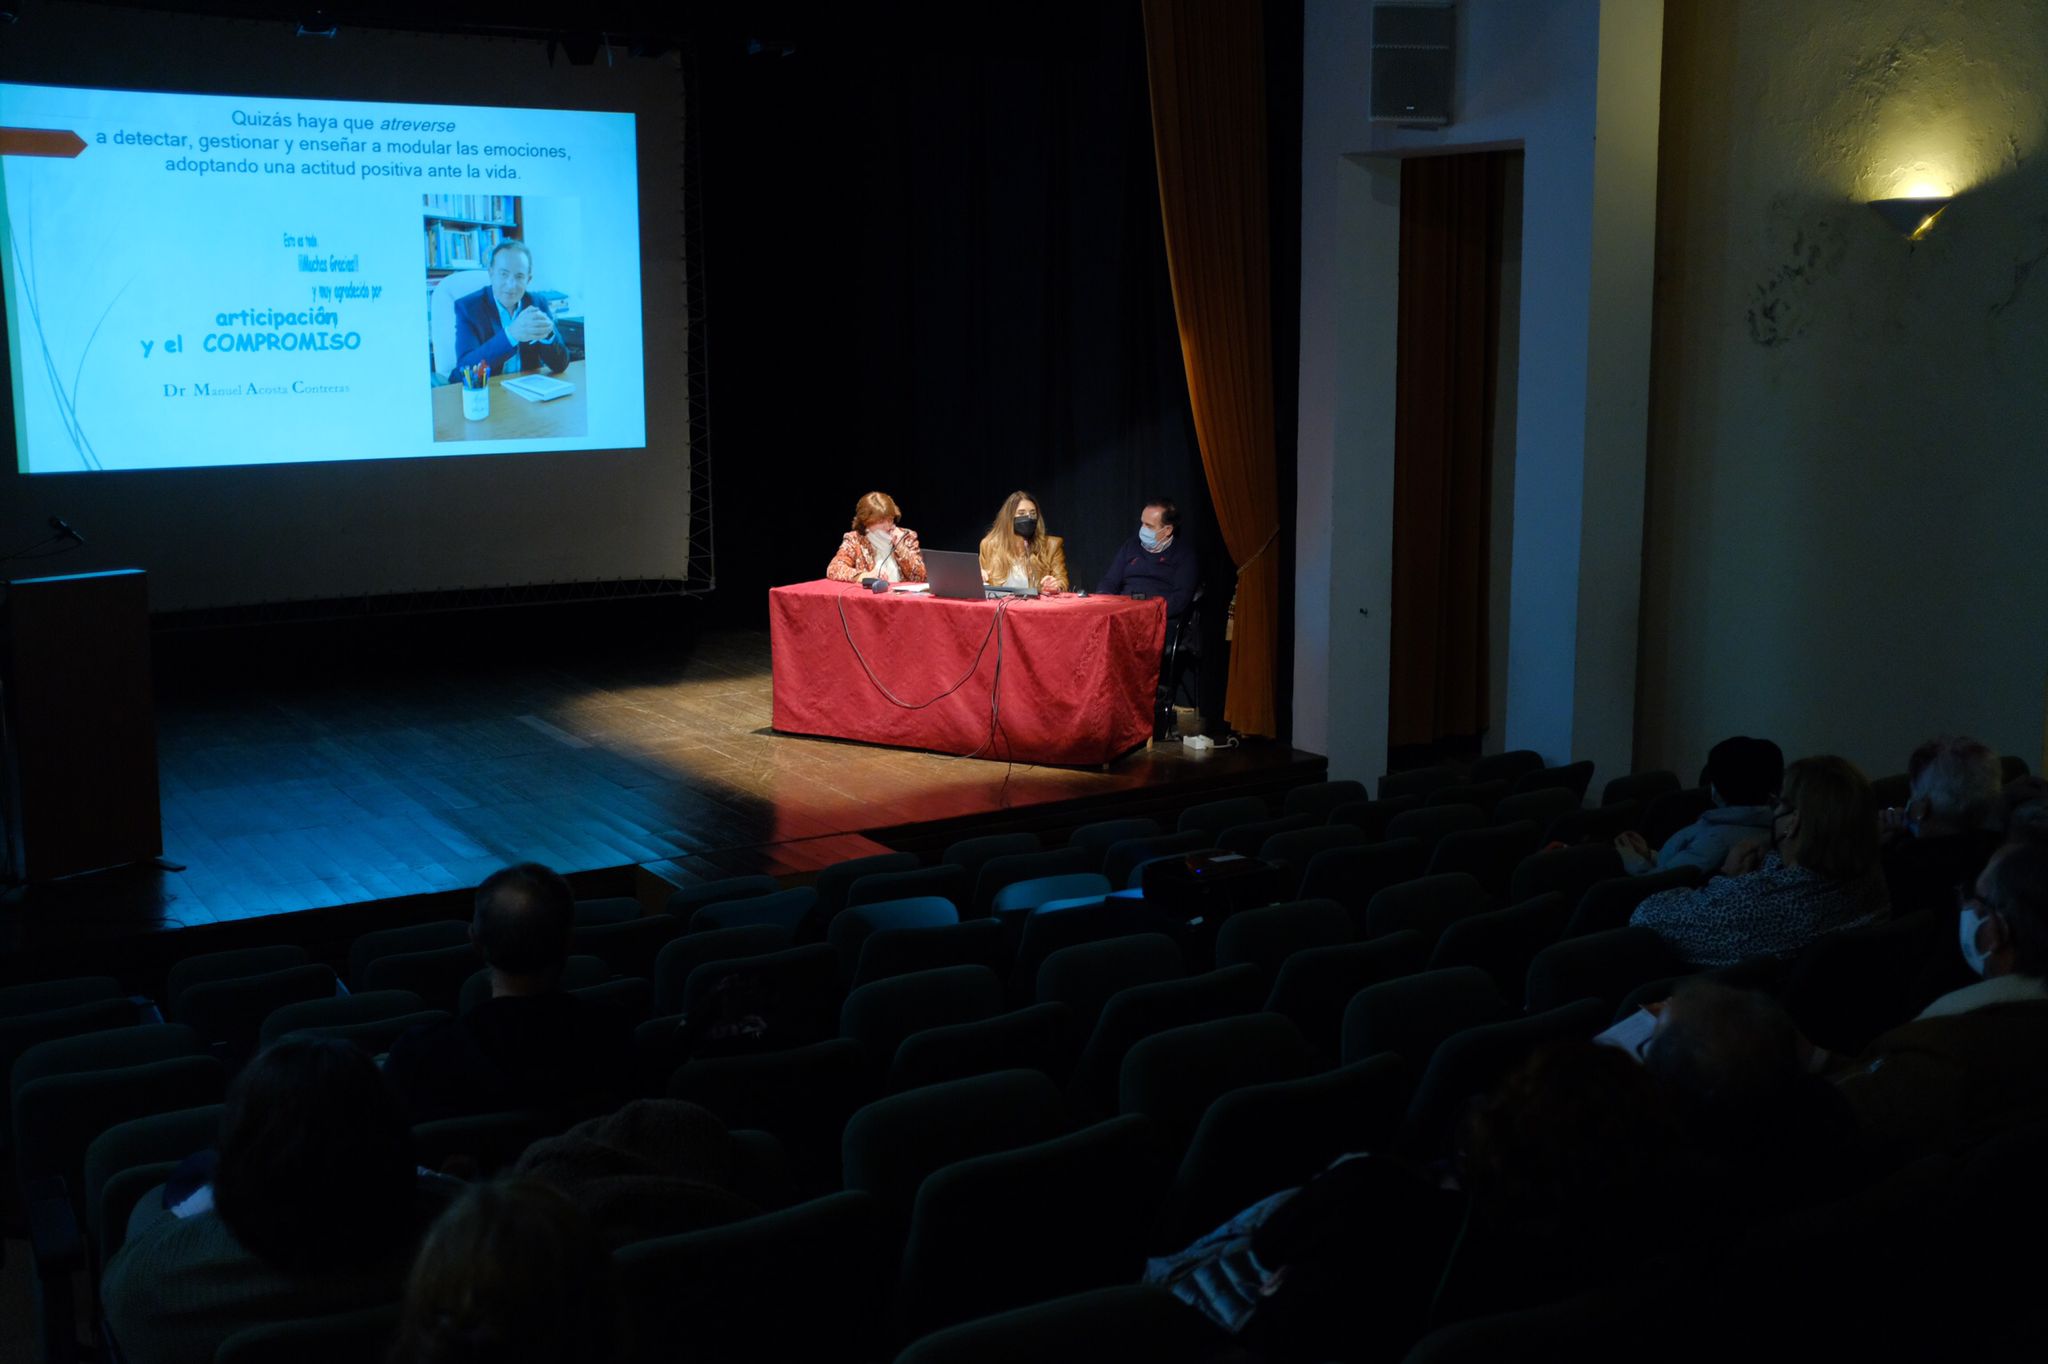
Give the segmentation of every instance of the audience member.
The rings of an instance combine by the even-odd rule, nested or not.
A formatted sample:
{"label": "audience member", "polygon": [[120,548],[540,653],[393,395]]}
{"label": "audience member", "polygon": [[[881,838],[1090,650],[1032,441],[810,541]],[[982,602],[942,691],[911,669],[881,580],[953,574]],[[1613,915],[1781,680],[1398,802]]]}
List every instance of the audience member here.
{"label": "audience member", "polygon": [[2048,777],[2027,775],[2007,784],[2002,794],[2003,812],[2000,825],[2009,836],[2048,837]]}
{"label": "audience member", "polygon": [[1958,948],[1979,981],[1935,999],[1913,1020],[1887,1032],[1846,1067],[1838,1081],[1875,1150],[1884,1158],[1901,1161],[1959,1140],[1972,1141],[2021,1123],[2048,1119],[2048,956],[2048,843],[2031,838],[2002,847],[1961,897]]}
{"label": "audience member", "polygon": [[1905,808],[1883,811],[1880,822],[1885,836],[1883,867],[1894,912],[1902,915],[1925,909],[1952,911],[1954,887],[1972,882],[1998,843],[2003,806],[2002,775],[1998,755],[1988,746],[1974,739],[1944,737],[1924,742],[1910,757],[1907,770],[1911,795]]}
{"label": "audience member", "polygon": [[618,1334],[619,1309],[611,1257],[580,1210],[562,1192],[535,1180],[514,1179],[473,1186],[433,1225],[411,1270],[398,1338],[389,1364],[607,1364],[622,1356]]}
{"label": "audience member", "polygon": [[1660,1086],[1627,1052],[1588,1041],[1551,1043],[1537,1050],[1469,1115],[1458,1164],[1459,1180],[1468,1198],[1464,1230],[1439,1288],[1433,1316],[1437,1322],[1535,1306],[1627,1274],[1648,1259],[1639,1240],[1645,1207],[1658,1209],[1661,1238],[1682,1238],[1695,1213],[1678,1115]]}
{"label": "audience member", "polygon": [[1632,914],[1630,923],[1654,929],[1689,962],[1705,967],[1729,966],[1748,957],[1786,957],[1824,934],[1877,922],[1886,910],[1885,884],[1878,868],[1878,839],[1867,781],[1855,767],[1840,757],[1813,757],[1790,765],[1772,819],[1772,847],[1746,842],[1729,855],[1721,876],[1703,887],[1674,889],[1645,898]]}
{"label": "audience member", "polygon": [[733,1192],[734,1148],[724,1124],[704,1108],[676,1100],[642,1098],[607,1116],[587,1120],[560,1136],[534,1143],[517,1162],[516,1173],[559,1188],[577,1204],[602,1242],[613,1248],[657,1236],[678,1234],[745,1218],[761,1210]]}
{"label": "audience member", "polygon": [[1660,1009],[1657,1027],[1644,1054],[1645,1068],[1665,1085],[1677,1107],[1689,1143],[1711,1168],[1709,1175],[1721,1191],[1717,1213],[1728,1226],[1837,1196],[1860,1184],[1865,1172],[1854,1113],[1833,1085],[1811,1072],[1809,1053],[1788,1010],[1770,995],[1704,979],[1682,983]]}
{"label": "audience member", "polygon": [[1430,1325],[1555,1300],[1641,1264],[1645,1209],[1656,1209],[1659,1240],[1681,1235],[1687,1223],[1679,1187],[1679,1128],[1658,1084],[1626,1052],[1587,1041],[1544,1046],[1510,1075],[1470,1114],[1453,1180],[1375,1154],[1342,1158],[1304,1186],[1265,1199],[1185,1250],[1150,1262],[1147,1275],[1230,1331],[1263,1358],[1293,1360],[1396,1358]]}
{"label": "audience member", "polygon": [[1660,849],[1651,850],[1641,834],[1630,830],[1614,840],[1625,870],[1632,876],[1690,866],[1709,876],[1719,871],[1739,843],[1770,835],[1774,799],[1783,780],[1785,764],[1780,747],[1768,740],[1737,736],[1717,743],[1710,752],[1704,780],[1714,805],[1695,822],[1673,834]]}
{"label": "audience member", "polygon": [[540,864],[524,863],[494,873],[478,887],[470,934],[491,974],[491,998],[458,1018],[413,1030],[396,1040],[385,1067],[417,1122],[458,1115],[536,1109],[571,1119],[617,1107],[631,1089],[631,1020],[622,1010],[577,999],[558,986],[574,921],[574,896],[562,877]]}
{"label": "audience member", "polygon": [[407,1114],[372,1059],[351,1044],[326,1039],[286,1038],[259,1054],[239,1076],[226,1102],[213,1181],[175,1202],[146,1195],[132,1219],[127,1241],[105,1269],[101,1293],[110,1330],[127,1364],[210,1364],[223,1340],[245,1327],[347,1311],[397,1300],[428,1200],[416,1176]]}

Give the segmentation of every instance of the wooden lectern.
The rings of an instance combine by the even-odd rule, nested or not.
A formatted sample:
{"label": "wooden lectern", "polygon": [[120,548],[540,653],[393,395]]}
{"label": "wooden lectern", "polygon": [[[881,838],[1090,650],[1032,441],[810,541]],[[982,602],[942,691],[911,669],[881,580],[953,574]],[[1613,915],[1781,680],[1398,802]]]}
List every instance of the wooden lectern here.
{"label": "wooden lectern", "polygon": [[6,584],[0,635],[4,635],[5,720],[11,765],[9,810],[16,879],[37,881],[158,858],[162,848],[146,575],[139,569],[12,580]]}

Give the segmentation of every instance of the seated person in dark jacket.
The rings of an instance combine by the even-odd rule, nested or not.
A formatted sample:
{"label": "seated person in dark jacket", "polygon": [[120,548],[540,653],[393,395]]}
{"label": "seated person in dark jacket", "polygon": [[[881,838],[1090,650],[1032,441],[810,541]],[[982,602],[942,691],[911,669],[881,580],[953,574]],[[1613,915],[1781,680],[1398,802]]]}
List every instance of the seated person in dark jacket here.
{"label": "seated person in dark jacket", "polygon": [[1936,998],[1914,1017],[1880,1036],[1839,1072],[1839,1090],[1856,1112],[1868,1142],[1881,1163],[1902,1162],[2048,1119],[2048,1002],[2048,843],[2032,833],[1996,852],[1974,883],[1961,892],[1956,941],[1970,984]]}
{"label": "seated person in dark jacket", "polygon": [[507,238],[494,248],[489,263],[490,283],[483,289],[454,301],[456,363],[448,378],[456,383],[462,369],[487,364],[493,375],[517,372],[536,372],[542,367],[558,374],[570,365],[569,351],[545,305],[527,290],[532,278],[532,253],[524,242]]}
{"label": "seated person in dark jacket", "polygon": [[1864,1182],[1866,1165],[1855,1113],[1833,1084],[1808,1069],[1808,1051],[1788,1010],[1769,995],[1697,978],[1680,985],[1661,1008],[1656,1031],[1644,1053],[1645,1068],[1664,1083],[1706,1174],[1719,1176],[1712,1212],[1728,1228],[1843,1195]]}
{"label": "seated person in dark jacket", "polygon": [[167,1192],[145,1194],[130,1219],[128,1240],[105,1268],[100,1291],[111,1333],[128,1364],[210,1364],[222,1342],[245,1327],[356,1310],[397,1300],[413,1251],[442,1198],[416,1175],[409,1117],[370,1057],[353,1045],[332,1039],[290,1037],[273,1044],[242,1070],[226,1100],[211,1181],[194,1188],[175,1178]]}
{"label": "seated person in dark jacket", "polygon": [[623,1358],[617,1276],[611,1256],[591,1225],[568,1197],[542,1182],[517,1178],[472,1186],[434,1225],[414,1262],[398,1336],[386,1364],[454,1364],[458,1361],[549,1361],[553,1364],[607,1364]]}
{"label": "seated person in dark jacket", "polygon": [[538,1109],[571,1119],[616,1108],[630,1090],[632,1025],[624,1011],[575,998],[559,988],[574,919],[574,896],[562,877],[540,864],[524,863],[496,872],[479,886],[470,934],[491,973],[492,997],[456,1019],[416,1029],[397,1039],[384,1067],[418,1122],[457,1115]]}
{"label": "seated person in dark jacket", "polygon": [[1094,590],[1099,594],[1145,594],[1166,600],[1170,627],[1187,613],[1199,583],[1199,568],[1193,548],[1177,540],[1177,508],[1170,499],[1160,498],[1149,503],[1142,509],[1140,530],[1117,550]]}

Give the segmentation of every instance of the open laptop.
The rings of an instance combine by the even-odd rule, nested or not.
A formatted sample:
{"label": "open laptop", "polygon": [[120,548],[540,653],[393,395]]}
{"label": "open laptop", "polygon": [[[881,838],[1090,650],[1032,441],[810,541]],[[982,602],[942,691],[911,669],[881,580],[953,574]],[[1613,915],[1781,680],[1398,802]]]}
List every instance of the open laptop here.
{"label": "open laptop", "polygon": [[992,596],[1037,596],[1036,589],[991,588],[983,583],[978,553],[968,552],[925,550],[923,555],[932,596],[958,600],[978,600]]}

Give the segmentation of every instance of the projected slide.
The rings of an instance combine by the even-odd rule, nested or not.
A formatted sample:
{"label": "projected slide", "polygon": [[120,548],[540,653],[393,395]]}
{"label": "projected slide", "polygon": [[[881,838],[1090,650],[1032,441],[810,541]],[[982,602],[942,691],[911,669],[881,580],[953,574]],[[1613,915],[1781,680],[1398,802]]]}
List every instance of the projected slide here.
{"label": "projected slide", "polygon": [[26,473],[139,470],[558,450],[639,448],[646,444],[634,121],[631,114],[145,93],[0,84],[0,235],[19,466]]}

